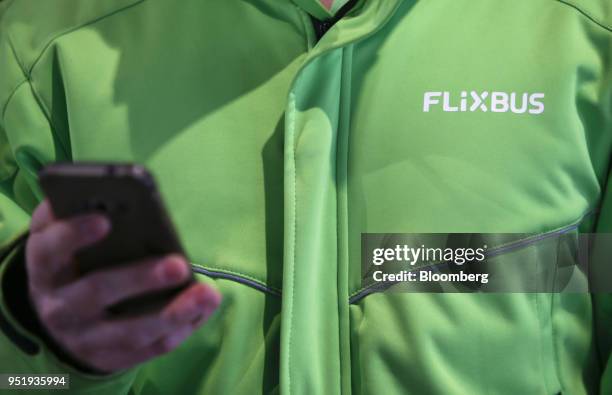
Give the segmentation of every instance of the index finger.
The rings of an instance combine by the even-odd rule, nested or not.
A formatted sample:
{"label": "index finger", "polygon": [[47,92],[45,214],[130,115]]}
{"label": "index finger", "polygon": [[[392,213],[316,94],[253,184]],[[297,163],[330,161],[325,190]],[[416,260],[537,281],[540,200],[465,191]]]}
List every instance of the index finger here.
{"label": "index finger", "polygon": [[33,233],[37,232],[43,229],[54,221],[55,217],[52,210],[51,205],[48,199],[44,199],[37,207],[33,213],[30,225],[30,232]]}

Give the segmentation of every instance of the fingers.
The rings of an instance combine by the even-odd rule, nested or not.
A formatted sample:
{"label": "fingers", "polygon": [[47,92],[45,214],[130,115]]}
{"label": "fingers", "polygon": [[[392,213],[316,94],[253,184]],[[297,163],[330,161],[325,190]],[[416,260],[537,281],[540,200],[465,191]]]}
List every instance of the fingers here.
{"label": "fingers", "polygon": [[190,336],[193,332],[194,328],[190,326],[186,326],[179,329],[170,336],[159,339],[149,346],[139,350],[128,352],[124,349],[114,348],[99,348],[92,351],[89,355],[87,364],[101,373],[112,373],[118,371],[127,369],[174,350]]}
{"label": "fingers", "polygon": [[218,293],[204,284],[194,284],[175,299],[170,306],[161,311],[141,316],[118,319],[105,319],[102,323],[80,335],[80,342],[96,348],[110,348],[117,347],[127,350],[139,350],[150,346],[159,339],[175,335],[176,331],[188,326],[194,329],[206,321],[218,306],[217,296],[211,296]]}
{"label": "fingers", "polygon": [[55,218],[53,214],[49,200],[45,198],[45,200],[39,204],[33,213],[30,226],[30,232],[33,233],[37,232],[41,230],[46,226],[53,222]]}
{"label": "fingers", "polygon": [[192,320],[197,319],[197,314],[192,313],[200,313],[205,317],[209,317],[219,305],[221,301],[221,295],[211,287],[201,284],[195,284],[190,287],[175,297],[175,298],[162,312],[162,319],[168,322],[172,322],[181,324],[188,322],[184,320]]}
{"label": "fingers", "polygon": [[96,368],[105,371],[114,371],[135,365],[156,356],[172,351],[186,339],[195,330],[206,321],[217,308],[221,299],[220,294],[209,286],[199,283],[191,286],[176,297],[164,310],[138,317],[133,317],[117,320],[103,320],[85,330],[75,331],[71,339],[72,343],[72,353]]}
{"label": "fingers", "polygon": [[101,214],[88,214],[64,220],[56,220],[48,223],[49,214],[42,203],[40,209],[35,225],[38,230],[30,234],[26,247],[26,261],[28,265],[28,272],[36,286],[50,286],[54,277],[63,267],[72,262],[72,258],[77,250],[101,240],[110,231],[110,221]]}
{"label": "fingers", "polygon": [[190,268],[184,258],[178,255],[171,255],[165,257],[148,259],[101,271],[97,271],[77,280],[58,290],[59,295],[70,302],[73,310],[77,311],[85,316],[90,316],[102,311],[106,308],[126,299],[136,296],[178,286],[190,278]]}
{"label": "fingers", "polygon": [[220,304],[221,295],[210,287],[199,283],[189,285],[160,310],[133,317],[110,316],[107,312],[107,308],[117,303],[142,294],[175,288],[189,279],[190,268],[184,258],[176,255],[154,258],[113,267],[107,270],[90,273],[83,277],[77,277],[73,270],[74,255],[78,250],[104,238],[110,230],[110,220],[99,214],[90,214],[68,219],[55,219],[48,201],[44,201],[33,214],[30,235],[26,244],[26,266],[28,271],[30,296],[38,316],[52,338],[67,352],[86,365],[103,372],[111,372],[128,368],[174,349],[210,317]]}

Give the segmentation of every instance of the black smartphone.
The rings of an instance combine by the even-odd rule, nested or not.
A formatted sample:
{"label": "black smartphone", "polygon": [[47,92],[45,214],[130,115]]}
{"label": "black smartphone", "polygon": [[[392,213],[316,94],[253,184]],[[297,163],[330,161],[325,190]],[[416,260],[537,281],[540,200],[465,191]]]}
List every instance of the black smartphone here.
{"label": "black smartphone", "polygon": [[[151,174],[142,166],[134,164],[110,163],[76,163],[56,163],[45,166],[39,173],[39,182],[51,205],[54,213],[59,218],[67,218],[86,213],[99,212],[105,215],[110,219],[112,226],[110,233],[102,240],[77,252],[75,259],[79,274],[83,275],[96,270],[106,269],[115,265],[123,265],[147,258],[174,253],[185,254],[180,241]],[[192,276],[184,285],[176,288],[142,296],[122,302],[109,310],[116,313],[142,312],[158,308],[194,280]]]}

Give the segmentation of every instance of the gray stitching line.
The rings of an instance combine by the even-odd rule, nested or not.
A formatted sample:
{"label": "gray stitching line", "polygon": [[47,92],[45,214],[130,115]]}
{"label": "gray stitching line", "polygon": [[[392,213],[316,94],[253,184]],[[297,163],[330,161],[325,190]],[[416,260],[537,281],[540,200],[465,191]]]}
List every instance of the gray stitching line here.
{"label": "gray stitching line", "polygon": [[[491,257],[499,255],[503,253],[526,247],[539,241],[569,232],[578,228],[584,219],[588,216],[594,213],[594,211],[588,211],[577,222],[562,228],[546,233],[539,234],[530,238],[513,243],[498,249],[493,248],[493,253],[487,253],[486,255]],[[349,304],[353,304],[359,301],[365,297],[373,293],[383,291],[398,283],[399,282],[385,282],[375,283],[368,286],[361,291],[349,298]],[[420,270],[431,268],[445,264],[445,262],[441,262],[435,264],[419,267]]]}
{"label": "gray stitching line", "polygon": [[281,292],[256,281],[234,274],[211,270],[192,264],[191,265],[192,271],[196,273],[205,275],[212,278],[216,278],[228,280],[242,284],[250,287],[260,291],[266,293],[276,296],[281,296]]}
{"label": "gray stitching line", "polygon": [[555,231],[534,236],[534,237],[519,241],[500,248],[493,248],[489,251],[485,256],[492,257],[524,247],[528,246],[542,240],[561,235],[574,230],[578,228],[580,224],[574,224]]}

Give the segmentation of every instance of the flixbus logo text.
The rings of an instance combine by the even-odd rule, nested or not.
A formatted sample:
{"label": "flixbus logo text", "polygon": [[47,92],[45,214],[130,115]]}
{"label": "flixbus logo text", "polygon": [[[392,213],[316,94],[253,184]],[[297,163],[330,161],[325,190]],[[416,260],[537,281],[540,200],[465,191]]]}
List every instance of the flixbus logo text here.
{"label": "flixbus logo text", "polygon": [[504,113],[511,112],[517,114],[527,114],[538,115],[544,113],[545,109],[544,99],[545,93],[510,93],[495,91],[486,91],[482,92],[474,91],[462,91],[459,95],[448,92],[425,92],[423,102],[423,111],[428,112],[439,109],[445,112],[485,112]]}

